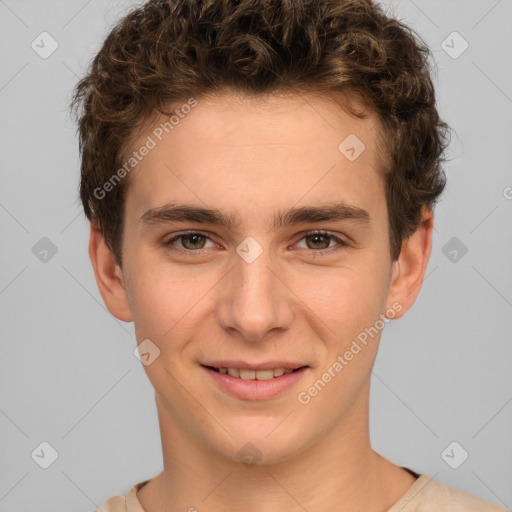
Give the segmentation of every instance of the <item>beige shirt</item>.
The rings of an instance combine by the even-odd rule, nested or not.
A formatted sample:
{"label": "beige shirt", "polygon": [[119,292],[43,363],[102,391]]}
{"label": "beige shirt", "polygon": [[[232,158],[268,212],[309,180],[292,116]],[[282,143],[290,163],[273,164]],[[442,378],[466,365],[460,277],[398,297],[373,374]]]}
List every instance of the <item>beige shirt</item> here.
{"label": "beige shirt", "polygon": [[[387,512],[506,512],[506,509],[493,504],[465,492],[449,487],[425,474],[420,474],[416,481],[400,499],[390,508]],[[94,512],[145,512],[137,498],[136,491],[150,480],[145,480],[134,485],[125,496],[116,496],[109,498],[102,507]]]}

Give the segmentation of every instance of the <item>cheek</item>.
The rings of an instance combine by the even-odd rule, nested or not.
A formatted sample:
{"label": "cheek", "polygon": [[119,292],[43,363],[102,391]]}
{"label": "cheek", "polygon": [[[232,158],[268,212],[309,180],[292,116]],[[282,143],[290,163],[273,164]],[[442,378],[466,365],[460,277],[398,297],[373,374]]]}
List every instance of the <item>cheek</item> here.
{"label": "cheek", "polygon": [[171,338],[178,339],[177,332],[183,330],[197,311],[205,304],[209,291],[214,285],[216,281],[215,276],[208,277],[205,272],[198,268],[195,272],[185,271],[176,265],[172,270],[168,263],[151,260],[145,260],[141,257],[136,261],[131,269],[132,280],[127,290],[138,340],[145,338],[152,338],[165,342]]}
{"label": "cheek", "polygon": [[[367,248],[346,258],[337,268],[322,266],[306,266],[294,270],[288,267],[283,278],[292,292],[283,291],[283,300],[297,303],[296,307],[322,330],[322,323],[331,330],[325,331],[326,336],[346,341],[368,326],[373,324],[385,307],[387,276],[384,259],[378,257],[379,251]],[[129,279],[127,289],[138,341],[147,338],[165,341],[170,335],[176,340],[177,332],[184,330],[193,318],[210,307],[214,309],[216,304],[206,304],[215,298],[215,286],[221,279],[224,272],[220,268],[215,269],[200,265],[192,266],[170,265],[166,258],[132,247],[126,252],[132,256],[126,262]]]}
{"label": "cheek", "polygon": [[330,335],[334,336],[339,340],[347,340],[369,325],[373,324],[385,305],[385,287],[378,269],[372,265],[360,265],[356,266],[325,270],[322,274],[310,275],[302,272],[291,287],[311,311],[317,316],[318,320],[324,322],[330,329]]}

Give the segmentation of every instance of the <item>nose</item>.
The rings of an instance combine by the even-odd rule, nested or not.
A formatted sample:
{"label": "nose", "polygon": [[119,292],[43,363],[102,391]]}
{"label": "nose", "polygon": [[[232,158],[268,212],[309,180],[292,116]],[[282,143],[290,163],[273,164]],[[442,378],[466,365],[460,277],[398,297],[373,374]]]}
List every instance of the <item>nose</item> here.
{"label": "nose", "polygon": [[247,260],[237,254],[233,257],[233,267],[226,277],[217,306],[217,319],[221,327],[230,334],[249,342],[261,342],[272,334],[289,328],[293,317],[293,294],[285,284],[286,279],[268,248],[263,248],[263,252],[253,261]]}

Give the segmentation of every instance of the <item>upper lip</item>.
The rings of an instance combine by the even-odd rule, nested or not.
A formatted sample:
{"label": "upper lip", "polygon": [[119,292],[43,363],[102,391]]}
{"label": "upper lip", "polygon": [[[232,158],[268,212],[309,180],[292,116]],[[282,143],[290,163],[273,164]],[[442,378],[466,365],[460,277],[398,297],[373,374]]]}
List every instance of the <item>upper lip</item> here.
{"label": "upper lip", "polygon": [[222,360],[220,361],[215,361],[207,363],[203,363],[203,366],[207,366],[217,368],[233,368],[246,369],[255,371],[275,369],[275,368],[294,369],[300,368],[307,365],[301,363],[290,361],[280,361],[276,360],[257,363],[250,363],[238,360],[234,361]]}

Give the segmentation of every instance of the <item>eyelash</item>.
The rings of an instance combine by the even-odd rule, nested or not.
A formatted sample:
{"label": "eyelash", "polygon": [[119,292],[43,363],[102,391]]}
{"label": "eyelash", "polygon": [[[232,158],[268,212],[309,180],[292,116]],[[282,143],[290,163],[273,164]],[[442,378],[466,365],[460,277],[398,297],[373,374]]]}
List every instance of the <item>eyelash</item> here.
{"label": "eyelash", "polygon": [[[299,240],[300,241],[309,236],[316,235],[322,235],[334,240],[338,243],[338,247],[316,250],[312,249],[306,249],[316,256],[322,256],[330,254],[334,249],[334,251],[349,247],[349,243],[341,239],[328,231],[320,230],[312,230],[304,233]],[[187,231],[176,234],[171,238],[163,242],[163,246],[169,251],[181,254],[186,253],[196,254],[200,255],[208,249],[191,250],[182,248],[178,249],[173,248],[172,243],[179,239],[188,235],[199,235],[213,242],[210,237],[210,236],[205,233],[198,231]]]}

